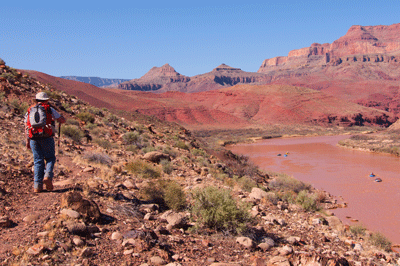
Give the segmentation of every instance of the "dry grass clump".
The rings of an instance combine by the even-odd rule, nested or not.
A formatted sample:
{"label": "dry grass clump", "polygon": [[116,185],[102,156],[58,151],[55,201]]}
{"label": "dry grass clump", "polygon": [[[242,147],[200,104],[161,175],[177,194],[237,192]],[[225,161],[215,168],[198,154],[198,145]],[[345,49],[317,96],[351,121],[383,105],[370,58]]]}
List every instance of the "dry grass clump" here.
{"label": "dry grass clump", "polygon": [[167,174],[171,174],[173,170],[173,166],[171,162],[172,161],[166,160],[168,159],[164,159],[160,161],[160,164],[162,167],[163,172]]}
{"label": "dry grass clump", "polygon": [[176,211],[180,211],[186,208],[187,204],[186,199],[186,195],[183,190],[180,184],[175,181],[169,180],[158,180],[158,182],[150,182],[146,185],[142,191],[142,195],[144,199],[158,204],[163,208],[168,209],[172,209]]}
{"label": "dry grass clump", "polygon": [[110,168],[113,162],[112,158],[110,158],[107,154],[101,153],[88,152],[82,157],[90,162],[96,163],[109,166]]}
{"label": "dry grass clump", "polygon": [[376,233],[372,233],[372,234],[369,238],[369,242],[373,245],[386,251],[389,252],[391,251],[392,244],[390,240],[388,239],[382,234],[378,232],[374,232]]}
{"label": "dry grass clump", "polygon": [[94,123],[95,119],[94,115],[88,112],[81,112],[76,115],[77,118],[86,123]]}
{"label": "dry grass clump", "polygon": [[351,233],[357,237],[360,237],[365,235],[366,229],[365,227],[360,224],[355,224],[357,225],[351,225],[349,229]]}
{"label": "dry grass clump", "polygon": [[147,162],[140,160],[136,160],[131,162],[130,162],[125,166],[127,171],[137,175],[140,177],[145,178],[159,178],[161,175],[161,170],[157,167]]}
{"label": "dry grass clump", "polygon": [[25,102],[21,101],[20,101],[17,99],[12,99],[9,103],[9,105],[15,109],[20,114],[25,114],[28,108],[29,108],[29,104]]}
{"label": "dry grass clump", "polygon": [[183,210],[186,206],[187,204],[186,199],[186,195],[183,190],[180,184],[174,181],[168,181],[163,187],[163,196],[165,203],[166,204],[168,208],[178,211]]}
{"label": "dry grass clump", "polygon": [[317,211],[321,209],[321,207],[317,199],[317,195],[316,194],[312,194],[306,191],[307,190],[303,190],[299,192],[296,198],[296,203],[297,203],[306,211]]}
{"label": "dry grass clump", "polygon": [[203,189],[199,189],[195,190],[193,196],[194,202],[191,210],[194,216],[197,217],[197,223],[206,227],[225,232],[236,233],[243,232],[246,228],[247,224],[250,220],[249,210],[249,206],[245,205],[244,203],[238,204],[231,195],[229,190],[209,186]]}
{"label": "dry grass clump", "polygon": [[272,189],[280,191],[292,191],[296,193],[300,193],[299,192],[304,190],[308,191],[311,189],[311,185],[305,183],[287,175],[283,174],[281,174],[273,180],[269,184],[271,188]]}

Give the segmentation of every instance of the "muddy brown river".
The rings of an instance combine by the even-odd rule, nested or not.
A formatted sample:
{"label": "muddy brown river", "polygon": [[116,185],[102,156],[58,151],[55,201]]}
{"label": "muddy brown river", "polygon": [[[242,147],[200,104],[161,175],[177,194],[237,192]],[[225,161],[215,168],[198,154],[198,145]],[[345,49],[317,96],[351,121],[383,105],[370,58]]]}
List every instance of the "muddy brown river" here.
{"label": "muddy brown river", "polygon": [[[342,197],[344,202],[348,204],[347,208],[332,210],[345,224],[354,225],[353,218],[370,230],[381,232],[395,244],[400,244],[400,158],[393,156],[349,149],[337,146],[337,142],[350,136],[326,136],[324,137],[310,137],[264,140],[256,143],[235,145],[228,147],[232,152],[249,156],[252,161],[262,169],[269,171],[285,173],[310,184],[316,188],[322,189],[339,198]],[[374,178],[369,176],[371,172],[383,180],[375,183]]]}

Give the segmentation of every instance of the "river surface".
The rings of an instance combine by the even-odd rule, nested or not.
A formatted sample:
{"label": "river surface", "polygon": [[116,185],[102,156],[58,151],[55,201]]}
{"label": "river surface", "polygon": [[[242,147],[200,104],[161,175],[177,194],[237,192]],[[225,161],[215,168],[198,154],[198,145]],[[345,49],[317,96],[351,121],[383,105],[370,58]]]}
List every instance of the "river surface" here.
{"label": "river surface", "polygon": [[[345,224],[353,225],[352,219],[358,220],[362,225],[371,230],[381,232],[395,244],[400,244],[400,158],[393,156],[349,149],[337,146],[337,142],[350,136],[325,136],[323,137],[308,137],[264,140],[256,143],[248,144],[239,144],[228,147],[232,152],[249,156],[252,161],[262,169],[269,171],[284,173],[288,174],[299,180],[309,183],[316,188],[324,190],[346,202],[349,207],[332,210]],[[374,178],[369,176],[371,172],[382,179],[382,182],[374,182]]]}

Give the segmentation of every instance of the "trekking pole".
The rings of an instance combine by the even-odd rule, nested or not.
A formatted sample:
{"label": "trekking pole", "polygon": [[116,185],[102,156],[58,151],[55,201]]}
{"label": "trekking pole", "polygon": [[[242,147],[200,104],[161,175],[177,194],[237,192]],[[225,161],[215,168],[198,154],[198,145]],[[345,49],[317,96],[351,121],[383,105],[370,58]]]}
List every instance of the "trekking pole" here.
{"label": "trekking pole", "polygon": [[58,149],[59,151],[60,144],[61,130],[61,123],[59,123],[58,132]]}

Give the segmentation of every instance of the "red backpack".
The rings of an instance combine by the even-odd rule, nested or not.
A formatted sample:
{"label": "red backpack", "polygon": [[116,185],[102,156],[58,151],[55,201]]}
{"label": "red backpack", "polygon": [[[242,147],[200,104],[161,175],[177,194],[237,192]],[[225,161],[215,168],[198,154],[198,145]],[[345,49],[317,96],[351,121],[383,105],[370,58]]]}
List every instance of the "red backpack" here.
{"label": "red backpack", "polygon": [[45,138],[53,136],[52,122],[53,120],[51,108],[49,104],[41,102],[31,106],[27,112],[27,125],[26,123],[28,136],[30,139],[41,138]]}

